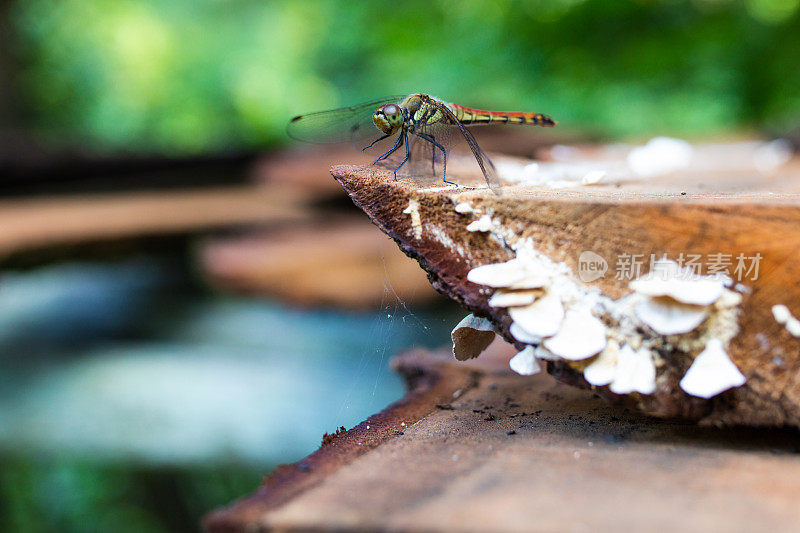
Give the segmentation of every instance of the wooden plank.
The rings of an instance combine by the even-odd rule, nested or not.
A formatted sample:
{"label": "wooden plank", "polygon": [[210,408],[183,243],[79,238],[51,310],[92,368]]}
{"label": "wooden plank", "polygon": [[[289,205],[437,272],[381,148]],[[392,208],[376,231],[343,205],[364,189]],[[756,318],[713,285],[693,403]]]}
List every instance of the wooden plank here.
{"label": "wooden plank", "polygon": [[605,403],[590,392],[561,385],[548,376],[520,377],[507,370],[508,348],[496,345],[480,365],[455,363],[448,352],[406,354],[394,364],[412,379],[412,391],[406,399],[337,438],[307,458],[272,474],[255,494],[210,516],[204,524],[208,531],[312,530],[563,531],[585,530],[680,531],[794,529],[800,517],[796,501],[800,488],[800,465],[794,431],[702,428],[682,422],[654,420]]}
{"label": "wooden plank", "polygon": [[[690,254],[760,257],[758,279],[742,279],[741,296],[726,348],[733,362],[747,378],[746,384],[706,400],[686,394],[678,384],[701,349],[697,347],[701,333],[694,335],[691,348],[681,348],[687,337],[664,338],[649,330],[635,333],[663,343],[663,351],[655,354],[658,367],[657,388],[653,394],[616,395],[606,387],[596,387],[600,395],[655,415],[688,418],[708,424],[800,425],[800,342],[773,318],[772,306],[783,304],[796,316],[800,316],[800,264],[796,252],[800,245],[800,161],[794,159],[769,175],[737,163],[737,148],[719,151],[705,170],[676,172],[657,179],[645,179],[623,172],[599,185],[560,189],[528,184],[506,187],[499,196],[485,189],[431,187],[436,183],[410,179],[392,180],[392,173],[374,168],[339,166],[331,171],[361,209],[427,271],[434,287],[475,313],[490,319],[506,339],[524,348],[510,333],[511,319],[506,309],[488,306],[490,291],[466,280],[468,271],[479,265],[508,261],[519,246],[527,245],[556,265],[563,264],[569,271],[565,278],[581,291],[598,290],[605,297],[615,300],[630,293],[629,278],[607,275],[589,284],[576,278],[580,253],[589,250],[612,262],[625,255],[681,257]],[[551,373],[566,381],[587,387],[581,373],[586,363],[559,361],[547,365]],[[469,231],[466,226],[486,213],[494,222],[490,231]],[[466,175],[454,161],[453,174],[463,183],[479,185],[479,179]],[[469,204],[470,213],[458,213],[454,207],[459,204]],[[617,324],[611,324],[615,334],[623,334]],[[578,158],[573,164],[593,161]]]}
{"label": "wooden plank", "polygon": [[88,195],[0,201],[0,257],[32,249],[85,242],[113,240],[142,236],[176,234],[246,225],[304,220],[309,218],[304,196],[300,192],[274,187],[236,186],[210,189]]}
{"label": "wooden plank", "polygon": [[327,215],[324,220],[232,237],[219,237],[203,244],[200,249],[200,265],[210,284],[228,291],[275,296],[286,302],[302,305],[330,305],[360,309],[375,309],[398,298],[407,304],[429,303],[442,298],[430,286],[423,271],[397,248],[393,241],[379,232],[363,217],[346,217]]}

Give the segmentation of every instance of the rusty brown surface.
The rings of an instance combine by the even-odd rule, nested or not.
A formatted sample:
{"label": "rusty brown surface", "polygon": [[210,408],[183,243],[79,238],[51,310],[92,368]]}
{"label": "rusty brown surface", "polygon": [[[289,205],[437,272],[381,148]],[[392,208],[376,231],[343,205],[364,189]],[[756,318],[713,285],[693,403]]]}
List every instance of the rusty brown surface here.
{"label": "rusty brown surface", "polygon": [[421,352],[401,357],[396,364],[416,376],[410,396],[328,444],[298,464],[280,469],[252,496],[209,517],[205,526],[212,531],[307,530],[552,531],[714,531],[793,530],[800,519],[800,458],[797,453],[800,438],[795,430],[720,429],[646,417],[605,403],[590,392],[562,385],[546,375],[523,377],[504,370],[509,351],[501,348],[479,366],[455,363],[446,352],[431,355]]}
{"label": "rusty brown surface", "polygon": [[[580,252],[591,249],[603,257],[617,257],[623,254],[665,254],[673,258],[685,253],[762,254],[761,275],[748,286],[739,321],[740,330],[729,348],[730,357],[748,379],[745,385],[706,400],[686,395],[677,384],[693,360],[686,354],[671,354],[660,371],[655,394],[619,396],[600,386],[596,391],[603,397],[659,416],[682,417],[708,424],[768,426],[800,425],[800,351],[797,340],[772,318],[771,306],[781,303],[800,316],[800,262],[793,260],[800,243],[800,199],[799,190],[800,163],[793,162],[782,175],[767,180],[751,175],[688,175],[674,182],[651,180],[618,186],[614,184],[563,191],[537,187],[512,189],[499,196],[486,190],[421,188],[430,184],[404,179],[394,180],[390,172],[368,167],[339,166],[331,170],[334,177],[362,210],[428,273],[432,286],[473,313],[492,319],[506,339],[513,342],[508,330],[511,321],[506,311],[488,306],[488,293],[466,279],[469,270],[478,265],[502,262],[512,258],[514,253],[499,240],[465,228],[472,219],[454,211],[455,203],[467,201],[487,211],[522,238],[532,239],[538,251],[575,271]],[[614,299],[628,293],[627,281],[608,276],[593,285]],[[564,363],[549,363],[548,370],[564,382],[585,386],[582,375]],[[416,227],[407,209],[413,199],[422,224]]]}

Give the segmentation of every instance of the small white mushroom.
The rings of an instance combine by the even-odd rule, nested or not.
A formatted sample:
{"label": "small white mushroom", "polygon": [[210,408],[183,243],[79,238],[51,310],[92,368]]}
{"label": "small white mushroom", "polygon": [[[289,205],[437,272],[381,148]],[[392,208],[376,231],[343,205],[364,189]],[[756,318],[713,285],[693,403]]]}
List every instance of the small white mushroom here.
{"label": "small white mushroom", "polygon": [[564,311],[559,295],[548,292],[538,299],[533,304],[523,307],[513,307],[509,309],[509,314],[514,322],[527,333],[530,335],[541,337],[546,337],[554,335],[560,330],[564,315]]}
{"label": "small white mushroom", "polygon": [[509,362],[510,368],[515,372],[521,375],[533,375],[538,373],[541,371],[541,367],[536,359],[534,355],[534,349],[531,345],[527,347],[514,356]]}
{"label": "small white mushroom", "polygon": [[599,386],[607,385],[613,382],[616,375],[616,370],[619,347],[618,341],[610,340],[605,348],[591,364],[584,369],[584,377],[589,384]]}
{"label": "small white mushroom", "polygon": [[709,308],[679,303],[667,298],[647,298],[635,306],[635,313],[639,319],[659,334],[668,335],[685,333],[693,330],[701,324],[709,315]]}
{"label": "small white mushroom", "polygon": [[656,370],[652,354],[649,350],[643,349],[635,351],[629,346],[625,345],[618,351],[616,373],[613,381],[610,385],[610,390],[616,394],[628,394],[634,392],[638,392],[642,394],[652,394],[655,390]]}
{"label": "small white mushroom", "polygon": [[713,338],[707,342],[704,350],[696,357],[691,366],[680,382],[680,386],[687,394],[708,399],[726,390],[743,385],[746,381],[745,377],[731,360],[725,351],[722,343],[719,339]]}
{"label": "small white mushroom", "polygon": [[453,343],[453,355],[457,360],[462,361],[474,358],[480,355],[491,343],[495,337],[494,327],[489,320],[469,314],[456,325],[451,334],[451,338]]}
{"label": "small white mushroom", "polygon": [[668,296],[682,303],[698,305],[709,305],[714,303],[723,293],[725,285],[725,278],[713,276],[701,276],[694,273],[689,269],[683,269],[674,261],[662,259],[655,262],[654,266],[651,272],[630,283],[630,287],[639,294],[655,297]]}
{"label": "small white mushroom", "polygon": [[507,307],[524,306],[532,304],[541,292],[536,290],[507,290],[499,289],[493,294],[488,303],[492,307]]}
{"label": "small white mushroom", "polygon": [[551,352],[565,359],[572,360],[581,360],[593,356],[605,348],[607,342],[605,325],[598,319],[592,315],[590,311],[586,310],[570,310],[566,315],[560,328],[555,336],[546,339],[543,344]]}
{"label": "small white mushroom", "polygon": [[469,271],[467,278],[470,282],[478,284],[497,288],[508,287],[513,284],[524,279],[528,274],[522,261],[518,259],[513,259],[506,262],[483,265],[474,268]]}

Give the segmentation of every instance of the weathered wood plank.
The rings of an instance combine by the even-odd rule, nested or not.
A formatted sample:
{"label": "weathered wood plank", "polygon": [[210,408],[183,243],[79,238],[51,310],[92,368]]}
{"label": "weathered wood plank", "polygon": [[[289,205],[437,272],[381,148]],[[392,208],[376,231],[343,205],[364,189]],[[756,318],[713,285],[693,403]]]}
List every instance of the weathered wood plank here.
{"label": "weathered wood plank", "polygon": [[304,460],[271,474],[256,494],[210,516],[204,525],[211,531],[367,529],[371,530],[560,531],[585,530],[680,531],[794,529],[800,514],[796,501],[800,488],[800,466],[796,431],[701,428],[691,424],[656,420],[605,403],[589,392],[561,385],[545,375],[522,377],[507,371],[508,350],[498,346],[482,365],[456,363],[446,351],[436,355],[417,353],[401,357],[394,363],[408,375],[416,376],[410,397],[349,431]]}
{"label": "weathered wood plank", "polygon": [[[659,416],[690,418],[709,424],[788,425],[800,426],[800,342],[775,320],[770,309],[777,304],[786,305],[795,316],[800,315],[800,262],[796,253],[800,246],[800,163],[792,161],[777,174],[765,176],[752,169],[679,173],[663,178],[646,180],[627,177],[605,184],[556,191],[545,186],[517,186],[505,188],[500,196],[485,189],[422,188],[417,180],[393,180],[391,173],[370,167],[335,166],[333,175],[368,216],[427,271],[434,287],[479,316],[489,317],[506,339],[523,348],[508,331],[512,321],[505,309],[488,306],[491,291],[466,280],[469,270],[479,265],[506,262],[525,245],[556,265],[566,265],[577,290],[597,290],[611,301],[631,292],[628,279],[607,275],[589,284],[577,279],[578,258],[587,249],[611,262],[625,254],[677,258],[688,254],[760,257],[757,279],[741,279],[741,300],[726,350],[748,381],[744,385],[706,400],[685,394],[678,384],[700,350],[696,344],[689,348],[675,348],[685,339],[674,336],[662,340],[666,348],[657,354],[657,388],[653,394],[616,395],[604,387],[597,387],[598,394]],[[547,364],[551,372],[565,381],[584,385],[581,364],[558,361]],[[467,225],[485,215],[492,219],[492,229],[469,232]],[[458,204],[469,205],[467,213],[455,211]],[[659,335],[644,331],[651,339]]]}

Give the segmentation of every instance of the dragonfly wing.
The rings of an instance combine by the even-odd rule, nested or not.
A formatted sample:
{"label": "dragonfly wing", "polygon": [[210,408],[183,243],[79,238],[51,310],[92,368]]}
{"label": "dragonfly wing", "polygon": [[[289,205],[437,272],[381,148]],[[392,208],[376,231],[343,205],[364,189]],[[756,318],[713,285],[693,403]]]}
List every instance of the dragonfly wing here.
{"label": "dragonfly wing", "polygon": [[502,183],[497,174],[496,168],[488,156],[480,147],[477,141],[472,134],[457,118],[450,108],[443,104],[438,104],[438,108],[446,118],[451,125],[465,140],[477,162],[489,187],[494,190],[500,187]]}
{"label": "dragonfly wing", "polygon": [[353,106],[295,116],[287,125],[287,133],[292,139],[313,143],[329,143],[355,141],[380,134],[372,121],[372,117],[378,107],[387,103],[400,103],[405,96],[390,96]]}

